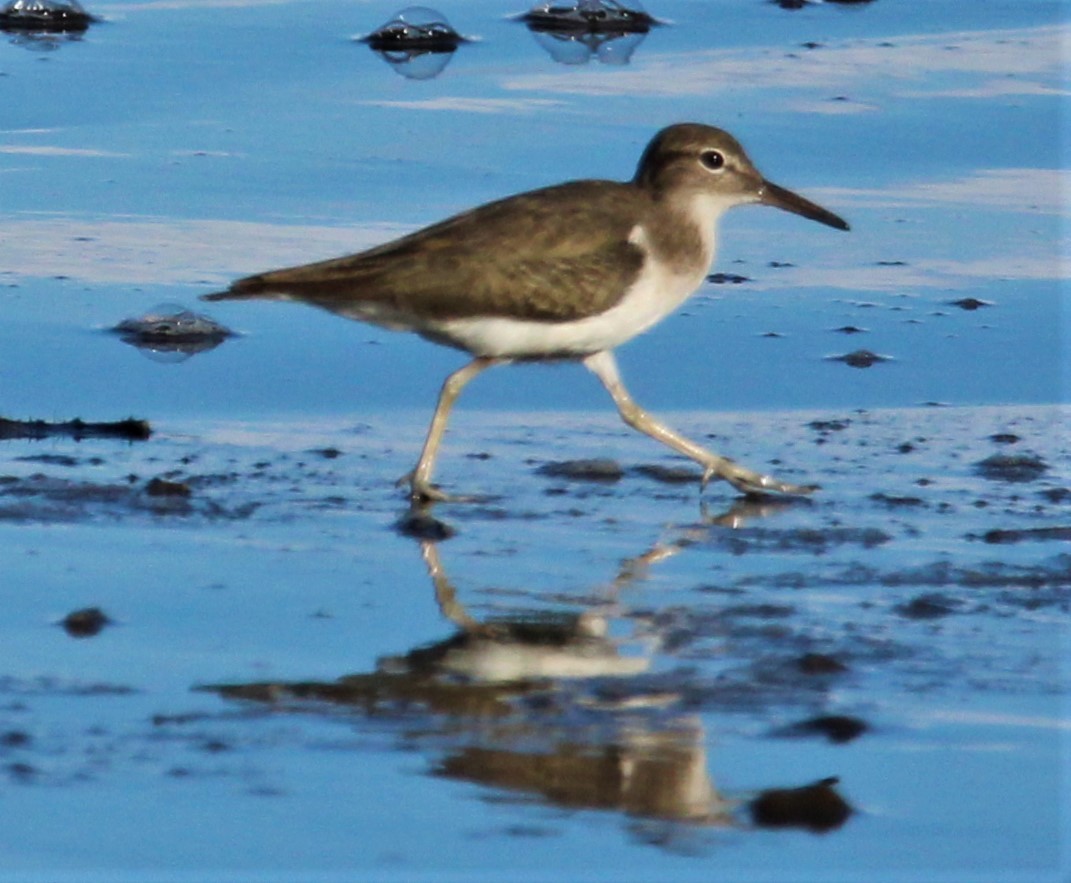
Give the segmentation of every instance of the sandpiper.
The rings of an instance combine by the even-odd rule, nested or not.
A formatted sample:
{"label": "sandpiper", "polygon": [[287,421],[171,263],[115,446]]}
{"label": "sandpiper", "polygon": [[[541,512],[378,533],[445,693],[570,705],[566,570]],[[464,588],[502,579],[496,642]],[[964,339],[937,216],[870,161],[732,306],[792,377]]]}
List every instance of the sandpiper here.
{"label": "sandpiper", "polygon": [[347,317],[391,329],[416,332],[427,339],[465,351],[474,357],[445,380],[416,468],[401,479],[414,502],[451,499],[431,483],[433,468],[451,409],[464,386],[487,368],[512,362],[580,360],[605,386],[625,422],[703,466],[702,485],[718,477],[746,493],[804,494],[814,490],[747,469],[691,441],[646,413],[630,396],[620,377],[612,349],[646,330],[678,308],[702,283],[715,257],[717,220],[730,207],[755,203],[773,206],[842,230],[850,229],[841,217],[763,178],[734,137],[719,129],[698,124],[676,124],[659,131],[646,148],[631,181],[579,180],[519,194],[476,208],[363,253],[245,277],[223,292],[203,296],[207,300],[260,298],[301,301]]}

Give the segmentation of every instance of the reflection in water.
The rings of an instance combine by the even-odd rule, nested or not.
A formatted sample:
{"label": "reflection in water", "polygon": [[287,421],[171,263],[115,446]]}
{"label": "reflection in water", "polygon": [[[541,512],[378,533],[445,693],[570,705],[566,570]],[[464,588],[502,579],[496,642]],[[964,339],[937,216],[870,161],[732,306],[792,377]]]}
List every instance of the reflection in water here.
{"label": "reflection in water", "polygon": [[157,306],[142,316],[123,320],[110,330],[119,335],[123,342],[136,347],[149,358],[155,361],[169,363],[181,362],[196,354],[213,349],[234,334],[229,329],[207,316],[192,311],[178,304],[166,303]]}
{"label": "reflection in water", "polygon": [[431,8],[415,6],[401,10],[390,20],[360,40],[368,45],[398,73],[410,79],[422,80],[434,78],[445,68],[457,48],[465,39],[449,23],[444,15]]}
{"label": "reflection in water", "polygon": [[[272,704],[274,710],[311,711],[310,702],[327,703],[402,727],[405,741],[435,755],[434,774],[540,798],[560,807],[614,810],[650,824],[675,823],[717,827],[743,823],[735,807],[747,803],[752,823],[825,830],[842,824],[851,810],[832,788],[832,780],[822,781],[816,813],[808,815],[806,798],[816,786],[767,792],[752,799],[726,800],[716,789],[709,773],[703,719],[685,706],[689,674],[651,672],[659,636],[643,633],[620,599],[625,588],[644,576],[648,567],[687,548],[711,525],[730,528],[771,511],[770,505],[743,501],[731,510],[625,561],[611,582],[589,593],[595,598],[583,612],[519,612],[483,619],[475,618],[460,601],[444,567],[437,541],[418,539],[440,612],[456,629],[447,639],[379,660],[375,672],[352,674],[330,681],[225,684],[207,688],[229,698]],[[667,842],[648,828],[640,833],[649,842]],[[432,517],[423,512],[410,515],[425,521]],[[631,639],[616,637],[628,629]]]}
{"label": "reflection in water", "polygon": [[78,41],[94,20],[76,0],[10,0],[0,8],[0,30],[13,35],[11,42],[36,51],[50,51],[58,48],[66,42]]}
{"label": "reflection in water", "polygon": [[578,0],[572,4],[540,3],[518,18],[525,23],[539,44],[559,63],[570,65],[586,64],[593,56],[603,63],[617,65],[627,64],[635,50],[643,40],[651,27],[659,23],[636,2],[625,4],[616,0]]}

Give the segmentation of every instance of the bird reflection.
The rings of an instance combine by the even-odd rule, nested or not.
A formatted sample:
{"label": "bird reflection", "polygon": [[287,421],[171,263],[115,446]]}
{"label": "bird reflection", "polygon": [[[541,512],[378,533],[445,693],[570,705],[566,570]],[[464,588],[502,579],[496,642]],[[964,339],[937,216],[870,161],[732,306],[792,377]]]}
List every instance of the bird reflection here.
{"label": "bird reflection", "polygon": [[[729,799],[720,794],[710,776],[703,719],[687,706],[688,674],[654,672],[651,665],[660,645],[657,634],[644,634],[626,605],[628,588],[644,578],[651,566],[688,548],[711,529],[731,528],[773,512],[779,503],[741,500],[731,509],[681,531],[624,561],[609,581],[591,590],[588,606],[580,612],[555,610],[477,617],[463,604],[446,569],[438,538],[452,534],[448,526],[430,524],[427,510],[408,513],[425,527],[426,536],[417,540],[438,608],[454,630],[446,639],[378,660],[375,671],[347,675],[333,681],[237,683],[205,687],[228,698],[270,703],[274,711],[310,712],[318,702],[340,706],[401,728],[406,745],[418,744],[436,759],[431,766],[436,775],[480,784],[564,807],[609,810],[652,823],[681,823],[713,828],[740,824],[760,797]],[[832,788],[833,779],[821,781],[823,820],[837,817],[828,808],[839,801],[845,811],[835,824],[805,820],[796,824],[818,831],[843,823],[850,810]],[[776,803],[776,825],[794,824],[784,805],[795,811],[807,788],[784,791],[794,798]],[[749,821],[761,826],[767,816],[752,810]]]}

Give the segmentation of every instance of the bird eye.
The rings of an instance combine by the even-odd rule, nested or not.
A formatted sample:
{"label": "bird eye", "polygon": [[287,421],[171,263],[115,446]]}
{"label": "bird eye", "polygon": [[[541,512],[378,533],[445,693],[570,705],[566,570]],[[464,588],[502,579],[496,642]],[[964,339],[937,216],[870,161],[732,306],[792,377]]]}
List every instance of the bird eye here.
{"label": "bird eye", "polygon": [[702,165],[709,170],[714,171],[722,169],[726,163],[722,153],[716,150],[706,150],[701,153],[699,158]]}

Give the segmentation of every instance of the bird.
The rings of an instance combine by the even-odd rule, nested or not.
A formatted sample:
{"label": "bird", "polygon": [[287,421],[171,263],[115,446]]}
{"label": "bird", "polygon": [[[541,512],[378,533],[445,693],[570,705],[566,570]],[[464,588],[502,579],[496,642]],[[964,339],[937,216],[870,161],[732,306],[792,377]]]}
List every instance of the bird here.
{"label": "bird", "polygon": [[578,361],[601,381],[625,423],[702,466],[701,488],[713,479],[723,479],[746,495],[806,495],[818,486],[793,484],[752,470],[699,445],[649,414],[631,397],[620,374],[613,349],[645,331],[678,309],[702,284],[715,258],[718,219],[731,207],[749,204],[772,206],[842,231],[851,229],[844,219],[811,201],[764,178],[732,134],[701,123],[678,123],[659,130],[645,147],[632,180],[577,180],[524,192],[478,206],[400,238],[356,254],[252,275],[234,281],[227,290],[201,296],[206,301],[261,299],[303,302],[351,319],[420,336],[467,353],[472,358],[444,380],[416,467],[399,480],[413,503],[466,499],[446,493],[431,480],[450,413],[465,385],[489,368],[508,363]]}

